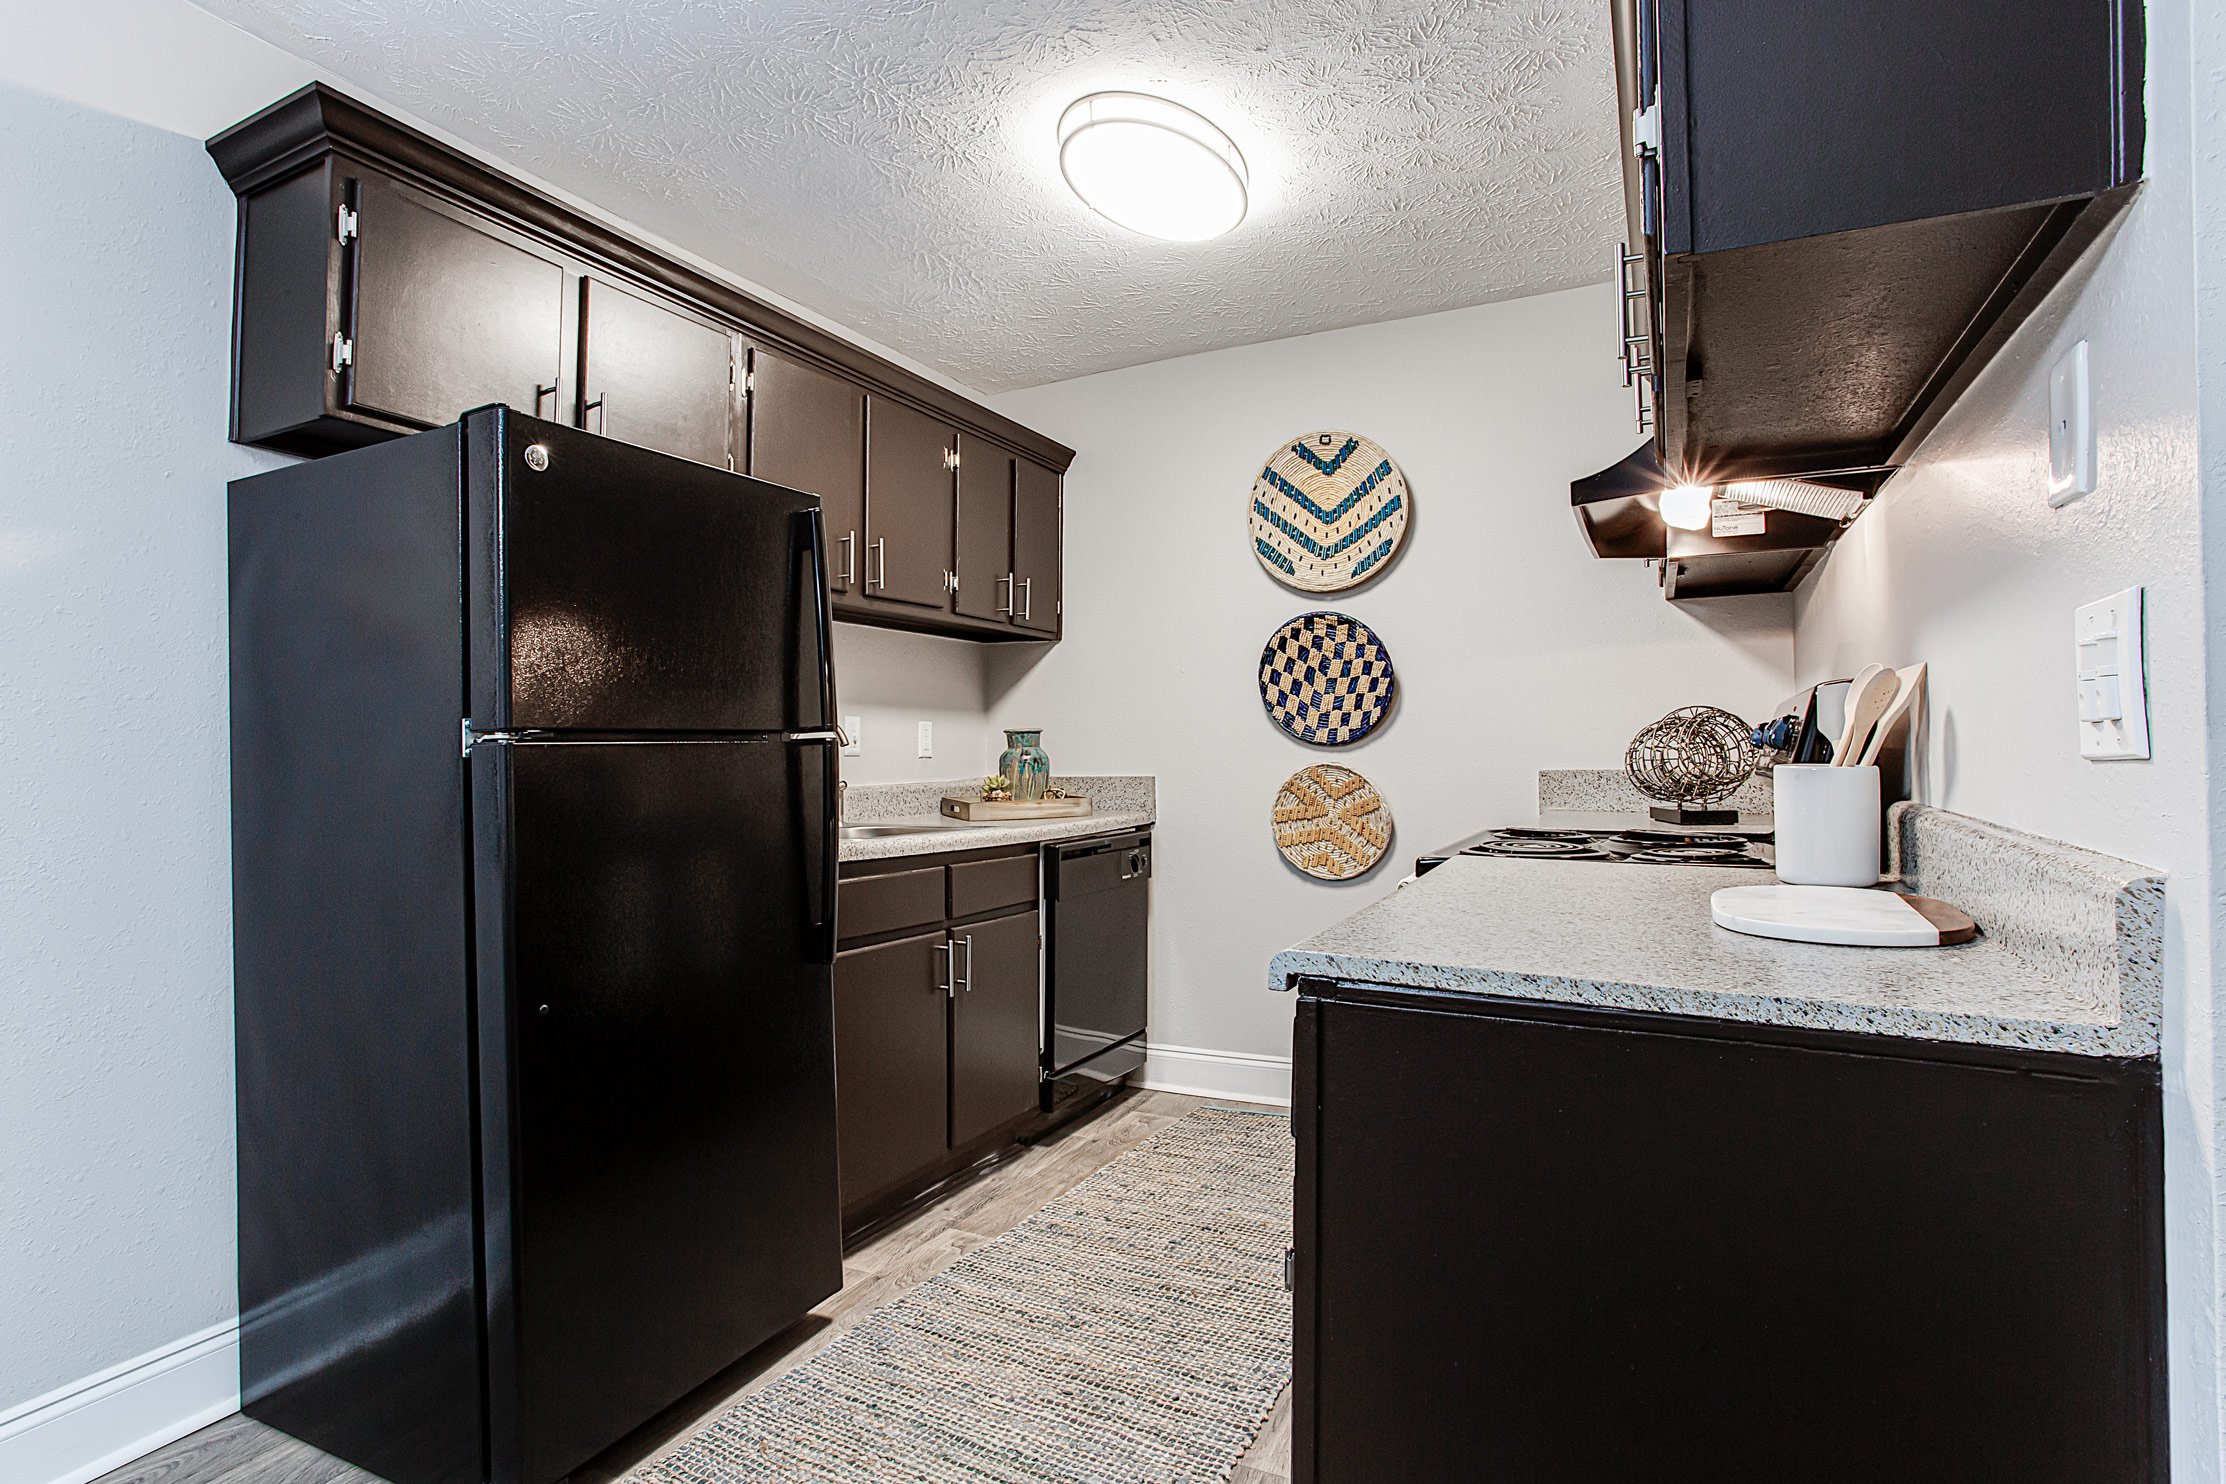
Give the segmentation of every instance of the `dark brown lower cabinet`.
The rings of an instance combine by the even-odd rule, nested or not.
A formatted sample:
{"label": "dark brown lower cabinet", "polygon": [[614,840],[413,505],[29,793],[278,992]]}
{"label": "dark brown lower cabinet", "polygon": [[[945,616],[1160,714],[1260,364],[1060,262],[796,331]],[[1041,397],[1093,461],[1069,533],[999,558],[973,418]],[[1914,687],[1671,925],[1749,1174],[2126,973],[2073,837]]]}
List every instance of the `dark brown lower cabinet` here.
{"label": "dark brown lower cabinet", "polygon": [[1039,912],[1029,911],[952,928],[951,935],[958,952],[959,988],[952,1000],[950,1104],[950,1142],[955,1149],[963,1147],[1036,1110],[1040,1094],[1040,1017]]}
{"label": "dark brown lower cabinet", "polygon": [[1026,847],[887,860],[847,868],[838,894],[838,930],[844,941],[833,971],[840,1175],[844,1231],[856,1235],[1013,1142],[1038,1115],[1040,1101],[1040,922],[1036,852]]}
{"label": "dark brown lower cabinet", "polygon": [[1872,1484],[1882,1480],[2158,1484],[2167,1477],[2159,1063],[1406,993],[1361,985],[1302,982],[1295,1041],[1296,1223],[1293,1478],[1299,1484],[1466,1478],[1580,1484],[1610,1480]]}
{"label": "dark brown lower cabinet", "polygon": [[940,928],[932,932],[839,953],[834,972],[840,1184],[844,1206],[856,1205],[939,1163],[946,1153],[948,994],[942,972],[948,943]]}

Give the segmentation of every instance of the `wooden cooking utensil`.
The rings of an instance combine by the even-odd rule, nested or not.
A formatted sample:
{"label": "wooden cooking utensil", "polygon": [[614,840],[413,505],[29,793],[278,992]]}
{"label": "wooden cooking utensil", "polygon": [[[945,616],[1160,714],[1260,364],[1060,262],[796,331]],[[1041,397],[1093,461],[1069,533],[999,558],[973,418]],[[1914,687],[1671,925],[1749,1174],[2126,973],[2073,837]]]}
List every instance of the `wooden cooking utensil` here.
{"label": "wooden cooking utensil", "polygon": [[1923,662],[1894,672],[1899,680],[1899,689],[1886,713],[1880,718],[1863,751],[1858,766],[1868,766],[1876,763],[1889,735],[1910,715],[1922,696],[1926,684],[1927,666]]}
{"label": "wooden cooking utensil", "polygon": [[1835,765],[1854,766],[1873,729],[1896,699],[1900,685],[1896,672],[1881,664],[1866,665],[1857,675],[1848,692],[1845,724],[1834,748],[1832,760]]}

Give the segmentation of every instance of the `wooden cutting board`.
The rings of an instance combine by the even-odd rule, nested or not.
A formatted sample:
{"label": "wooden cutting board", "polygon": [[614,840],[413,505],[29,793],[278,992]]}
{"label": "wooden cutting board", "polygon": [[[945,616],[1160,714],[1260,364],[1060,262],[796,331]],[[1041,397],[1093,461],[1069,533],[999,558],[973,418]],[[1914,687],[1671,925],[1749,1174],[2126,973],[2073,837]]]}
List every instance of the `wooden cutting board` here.
{"label": "wooden cutting board", "polygon": [[1022,801],[990,801],[971,797],[943,796],[940,811],[944,817],[980,822],[989,821],[1023,822],[1083,817],[1093,813],[1092,801],[1083,797]]}
{"label": "wooden cutting board", "polygon": [[1854,946],[1925,947],[1966,943],[1977,935],[1976,923],[1961,910],[1935,899],[1903,895],[1889,890],[1780,884],[1725,888],[1714,892],[1711,902],[1715,924],[1745,934],[1791,941]]}

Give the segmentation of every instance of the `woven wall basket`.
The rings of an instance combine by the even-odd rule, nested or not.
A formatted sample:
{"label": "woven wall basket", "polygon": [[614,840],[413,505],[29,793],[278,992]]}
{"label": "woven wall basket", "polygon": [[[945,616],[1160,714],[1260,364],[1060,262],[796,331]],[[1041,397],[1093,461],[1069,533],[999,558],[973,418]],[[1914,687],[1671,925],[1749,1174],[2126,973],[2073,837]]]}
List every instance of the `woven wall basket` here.
{"label": "woven wall basket", "polygon": [[1322,746],[1342,746],[1371,733],[1389,714],[1396,681],[1388,650],[1366,625],[1345,614],[1325,610],[1301,615],[1273,634],[1261,656],[1259,680],[1263,704],[1276,723],[1299,740]]}
{"label": "woven wall basket", "polygon": [[1278,580],[1301,591],[1325,593],[1353,588],[1381,571],[1399,547],[1407,528],[1409,497],[1404,478],[1381,447],[1366,438],[1340,431],[1319,431],[1291,440],[1273,453],[1257,478],[1251,496],[1250,531],[1257,559]]}
{"label": "woven wall basket", "polygon": [[1393,826],[1390,811],[1371,783],[1355,771],[1335,764],[1319,764],[1303,769],[1286,780],[1274,801],[1273,826],[1277,848],[1288,861],[1306,874],[1328,881],[1362,876],[1382,859],[1392,839]]}

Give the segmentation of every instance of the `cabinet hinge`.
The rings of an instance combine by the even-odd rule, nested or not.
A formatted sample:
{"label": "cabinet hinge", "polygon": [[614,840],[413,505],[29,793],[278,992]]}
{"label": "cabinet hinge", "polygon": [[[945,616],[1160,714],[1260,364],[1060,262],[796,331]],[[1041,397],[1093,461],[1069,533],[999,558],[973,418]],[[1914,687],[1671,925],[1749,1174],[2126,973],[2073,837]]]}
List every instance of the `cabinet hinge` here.
{"label": "cabinet hinge", "polygon": [[1295,1292],[1295,1248],[1287,1247],[1283,1255],[1283,1285],[1286,1292]]}
{"label": "cabinet hinge", "polygon": [[754,369],[744,373],[742,377],[742,389],[745,396],[751,395],[754,391]]}
{"label": "cabinet hinge", "polygon": [[333,340],[332,355],[332,370],[336,375],[353,364],[353,342],[346,334],[336,332]]}
{"label": "cabinet hinge", "polygon": [[1634,111],[1632,118],[1632,145],[1634,156],[1644,159],[1658,155],[1661,147],[1661,125],[1659,105]]}
{"label": "cabinet hinge", "polygon": [[343,203],[337,208],[336,235],[339,243],[345,244],[359,236],[359,216],[357,211]]}

